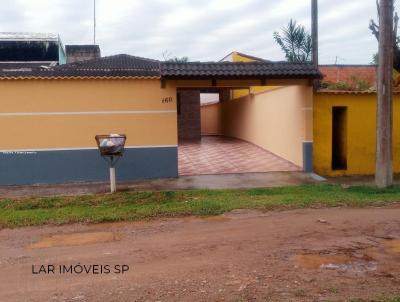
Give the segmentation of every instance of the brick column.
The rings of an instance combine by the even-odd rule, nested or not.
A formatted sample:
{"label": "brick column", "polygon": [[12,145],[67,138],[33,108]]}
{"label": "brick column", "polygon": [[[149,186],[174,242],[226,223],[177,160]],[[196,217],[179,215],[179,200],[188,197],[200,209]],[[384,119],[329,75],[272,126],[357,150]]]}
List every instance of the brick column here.
{"label": "brick column", "polygon": [[231,91],[232,90],[224,88],[226,89],[220,89],[219,96],[220,94],[220,101],[223,102],[231,100]]}
{"label": "brick column", "polygon": [[200,105],[200,91],[196,90],[182,90],[178,92],[178,136],[179,140],[201,140],[201,128]]}

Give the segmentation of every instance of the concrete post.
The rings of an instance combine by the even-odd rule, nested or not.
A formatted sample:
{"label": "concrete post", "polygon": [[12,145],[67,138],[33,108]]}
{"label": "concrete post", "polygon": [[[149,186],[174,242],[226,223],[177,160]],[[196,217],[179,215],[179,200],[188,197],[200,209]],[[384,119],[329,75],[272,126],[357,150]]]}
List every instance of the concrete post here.
{"label": "concrete post", "polygon": [[111,193],[115,193],[116,191],[116,180],[115,171],[115,167],[110,167],[110,185]]}
{"label": "concrete post", "polygon": [[[314,92],[316,92],[319,86],[319,80],[314,80],[312,89],[306,87],[305,98],[303,102],[303,106],[305,122],[305,132],[302,149],[303,151],[303,171],[309,173],[313,173],[313,102]],[[317,70],[319,66],[318,39],[318,0],[311,0],[312,31],[312,62]]]}
{"label": "concrete post", "polygon": [[313,64],[314,64],[317,69],[318,67],[319,62],[318,57],[318,0],[312,0],[312,56]]}
{"label": "concrete post", "polygon": [[375,179],[376,185],[380,188],[384,188],[393,185],[392,132],[393,123],[392,84],[393,62],[393,42],[395,37],[393,35],[393,19],[394,11],[393,0],[380,0],[379,21],[380,19],[379,32],[379,63],[378,67],[377,102],[377,130],[376,153],[376,170]]}
{"label": "concrete post", "polygon": [[[318,0],[312,0],[311,6],[312,12],[312,61],[314,65],[317,70],[319,67],[319,51],[318,47],[319,43],[318,27]],[[315,91],[319,88],[319,80],[314,80],[313,84],[314,88],[314,92]]]}

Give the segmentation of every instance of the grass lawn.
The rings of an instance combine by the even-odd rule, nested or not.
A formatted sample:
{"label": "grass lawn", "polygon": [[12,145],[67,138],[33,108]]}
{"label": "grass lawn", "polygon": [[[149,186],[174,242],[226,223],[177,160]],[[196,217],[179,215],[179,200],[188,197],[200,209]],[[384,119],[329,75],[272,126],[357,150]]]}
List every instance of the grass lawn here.
{"label": "grass lawn", "polygon": [[357,187],[343,188],[337,185],[305,185],[303,186],[240,190],[203,190],[156,192],[124,192],[113,194],[92,195],[71,197],[56,197],[12,199],[0,199],[0,228],[50,224],[61,224],[77,222],[96,222],[135,220],[192,215],[200,216],[217,215],[236,209],[257,209],[265,211],[276,209],[289,209],[313,207],[326,207],[347,206],[351,207],[382,206],[392,203],[400,202],[400,186],[396,186],[383,190],[370,187]]}

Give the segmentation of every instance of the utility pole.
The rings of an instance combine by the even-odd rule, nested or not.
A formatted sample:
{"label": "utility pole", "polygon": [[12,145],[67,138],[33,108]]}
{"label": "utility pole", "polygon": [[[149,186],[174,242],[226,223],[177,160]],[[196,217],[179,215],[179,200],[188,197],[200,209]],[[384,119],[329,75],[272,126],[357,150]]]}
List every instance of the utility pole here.
{"label": "utility pole", "polygon": [[93,42],[95,46],[96,44],[96,0],[93,0],[93,26],[94,24],[93,31]]}
{"label": "utility pole", "polygon": [[[312,8],[312,38],[312,60],[314,65],[317,70],[319,66],[318,39],[318,0],[312,0],[311,4]],[[315,92],[317,90],[319,85],[319,81],[315,80],[313,84]]]}
{"label": "utility pole", "polygon": [[312,0],[312,57],[313,63],[317,69],[319,64],[318,59],[318,0]]}
{"label": "utility pole", "polygon": [[376,185],[380,188],[385,188],[393,184],[393,165],[392,142],[393,112],[392,91],[393,55],[393,42],[395,37],[393,32],[394,14],[394,7],[393,0],[380,0],[379,33],[379,59],[378,72],[377,95],[377,126],[376,157],[376,168],[375,179]]}

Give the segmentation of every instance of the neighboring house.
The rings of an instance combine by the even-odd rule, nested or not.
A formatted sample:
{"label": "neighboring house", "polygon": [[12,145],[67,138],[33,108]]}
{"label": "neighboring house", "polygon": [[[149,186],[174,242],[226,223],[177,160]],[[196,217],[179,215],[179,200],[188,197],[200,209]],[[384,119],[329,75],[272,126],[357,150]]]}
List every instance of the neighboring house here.
{"label": "neighboring house", "polygon": [[272,62],[268,60],[267,60],[257,57],[245,54],[240,52],[234,51],[232,52],[220,60],[220,62],[264,62]]}
{"label": "neighboring house", "polygon": [[[242,53],[241,52],[233,51],[222,59],[221,58],[220,62],[271,62],[271,61],[260,58]],[[240,89],[232,90],[231,93],[231,98],[235,99],[249,94],[260,93],[274,88],[276,87],[266,86],[255,86],[253,87],[249,87],[249,89]]]}
{"label": "neighboring house", "polygon": [[0,32],[0,69],[9,70],[31,71],[33,69],[40,68],[44,69],[50,67],[67,63],[83,61],[98,58],[100,57],[100,49],[98,45],[66,45],[65,48],[58,34],[52,33],[11,32]]}
{"label": "neighboring house", "polygon": [[[200,93],[207,92],[219,93],[226,102],[227,109],[224,114],[224,129],[227,135],[241,134],[242,138],[272,148],[284,156],[288,151],[299,166],[308,171],[312,168],[312,111],[306,111],[312,101],[312,80],[320,77],[320,73],[310,64],[300,64],[261,62],[194,62],[182,63],[164,62],[127,55],[118,55],[62,65],[45,69],[39,68],[28,70],[0,70],[0,127],[8,130],[2,132],[0,154],[0,184],[60,183],[82,181],[103,181],[108,179],[107,165],[99,155],[94,137],[98,134],[119,133],[127,135],[126,150],[117,167],[117,179],[128,180],[173,177],[178,177],[178,141],[186,137],[200,138]],[[270,109],[258,110],[253,114],[244,112],[228,100],[230,89],[259,86],[267,83],[276,86],[289,87],[289,93],[269,100]],[[268,121],[269,140],[265,141],[263,129],[251,130],[264,120]],[[277,131],[281,126],[287,133]],[[291,112],[287,119],[281,117]]]}
{"label": "neighboring house", "polygon": [[64,64],[66,61],[66,56],[63,44],[58,34],[52,33],[40,33],[18,32],[0,32],[0,62],[8,64],[30,64],[55,65]]}
{"label": "neighboring house", "polygon": [[[318,91],[314,96],[314,167],[316,172],[321,174],[330,176],[353,175],[373,175],[375,171],[376,129],[376,104],[377,96],[375,92],[340,91],[328,91]],[[393,161],[395,173],[400,173],[400,128],[400,95],[396,93],[394,96],[393,135]]]}
{"label": "neighboring house", "polygon": [[99,45],[66,45],[65,47],[67,59],[67,63],[71,63],[80,62],[93,59],[96,59],[101,57],[101,53]]}
{"label": "neighboring house", "polygon": [[371,87],[376,85],[377,71],[375,65],[320,65],[319,68],[324,78],[322,79],[326,82],[335,83],[344,82],[351,83],[358,80],[363,80],[369,83]]}

